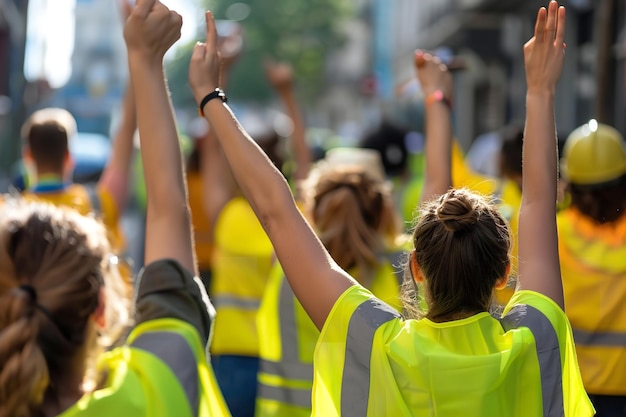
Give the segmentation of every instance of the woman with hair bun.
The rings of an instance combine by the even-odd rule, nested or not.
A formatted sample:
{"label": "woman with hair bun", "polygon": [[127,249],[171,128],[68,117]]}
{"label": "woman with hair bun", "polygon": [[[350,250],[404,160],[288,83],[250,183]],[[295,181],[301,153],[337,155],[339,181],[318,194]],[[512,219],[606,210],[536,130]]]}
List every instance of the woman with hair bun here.
{"label": "woman with hair bun", "polygon": [[[403,318],[354,279],[334,261],[296,205],[284,179],[239,125],[226,104],[219,100],[203,101],[204,96],[219,86],[214,22],[208,17],[206,44],[197,45],[191,60],[190,81],[197,102],[203,104],[204,115],[214,129],[235,176],[269,236],[292,289],[321,334],[315,349],[312,416],[436,416],[440,417],[477,416],[592,416],[594,411],[583,388],[575,354],[571,329],[564,312],[556,233],[556,144],[553,108],[555,89],[563,67],[565,23],[565,10],[552,0],[548,7],[539,10],[533,37],[524,47],[527,88],[527,113],[524,148],[523,196],[519,230],[519,287],[500,318],[492,317],[488,310],[495,288],[505,285],[509,271],[511,238],[508,227],[496,207],[482,197],[465,190],[450,190],[450,77],[444,65],[429,54],[417,52],[416,71],[426,96],[426,177],[423,203],[413,235],[414,250],[410,251],[407,279],[423,288],[427,308],[421,319]],[[409,297],[409,304],[416,304],[416,297]]]}
{"label": "woman with hair bun", "polygon": [[[401,226],[394,208],[389,188],[385,181],[379,154],[374,151],[362,149],[335,148],[313,170],[301,188],[304,199],[303,210],[312,222],[322,243],[340,267],[351,274],[359,283],[397,311],[401,311],[400,288],[403,272],[399,267],[404,254],[402,244],[409,241],[401,234]],[[268,282],[258,314],[260,365],[256,413],[256,417],[305,417],[311,415],[311,390],[313,383],[313,362],[315,345],[320,333],[297,300],[287,281],[281,266],[277,264]]]}

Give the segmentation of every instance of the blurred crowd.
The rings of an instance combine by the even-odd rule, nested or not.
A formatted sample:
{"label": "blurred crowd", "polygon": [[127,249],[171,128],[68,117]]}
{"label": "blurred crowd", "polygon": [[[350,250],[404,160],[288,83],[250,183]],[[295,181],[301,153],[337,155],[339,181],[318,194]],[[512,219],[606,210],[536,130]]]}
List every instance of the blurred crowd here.
{"label": "blurred crowd", "polygon": [[[73,115],[61,108],[44,108],[31,114],[22,129],[22,169],[0,201],[0,407],[0,417],[111,414],[232,416],[236,417],[421,415],[425,403],[439,415],[569,415],[626,416],[626,143],[618,130],[595,120],[581,120],[579,128],[557,137],[551,107],[563,51],[540,53],[544,36],[558,47],[565,14],[553,2],[538,15],[534,39],[526,45],[529,108],[536,85],[544,100],[523,124],[512,124],[477,139],[466,153],[454,137],[450,114],[462,110],[453,99],[455,75],[437,55],[419,50],[414,57],[415,75],[423,93],[425,129],[419,133],[386,119],[352,147],[312,147],[296,92],[298,82],[289,63],[268,61],[260,65],[282,106],[248,118],[220,111],[228,106],[228,73],[242,52],[237,31],[218,37],[209,13],[207,40],[196,45],[191,61],[190,82],[200,115],[181,127],[174,122],[161,69],[163,54],[177,38],[177,15],[156,1],[137,0],[137,6],[125,5],[125,32],[131,76],[121,104],[121,116],[105,168],[97,177],[75,183],[75,164],[70,151],[77,129]],[[484,314],[498,326],[498,337],[436,332],[448,324],[472,320]],[[121,220],[131,198],[138,202],[146,227],[146,236],[129,236]],[[544,348],[557,353],[547,357],[539,347],[547,329],[524,323],[539,310],[556,342]],[[357,358],[367,354],[367,390],[357,390],[362,368],[350,375],[351,348]],[[362,293],[323,281],[332,274],[349,276]],[[102,356],[93,367],[86,348],[97,338]],[[289,200],[276,190],[283,180],[298,210],[288,212]],[[357,314],[369,301],[381,302],[371,308],[388,316]],[[128,241],[141,241],[142,257],[132,259]],[[309,225],[320,245],[307,246]],[[516,331],[525,326],[532,330],[517,343]],[[483,357],[469,366],[459,358]],[[500,368],[484,358],[498,355]],[[495,239],[484,222],[495,222]],[[551,301],[531,299],[533,290]],[[187,142],[179,141],[179,130],[186,133]],[[324,249],[328,260],[314,257]],[[550,247],[553,231],[559,246]],[[140,155],[134,158],[138,134]],[[436,276],[442,283],[425,284]],[[531,390],[518,381],[531,381]]]}

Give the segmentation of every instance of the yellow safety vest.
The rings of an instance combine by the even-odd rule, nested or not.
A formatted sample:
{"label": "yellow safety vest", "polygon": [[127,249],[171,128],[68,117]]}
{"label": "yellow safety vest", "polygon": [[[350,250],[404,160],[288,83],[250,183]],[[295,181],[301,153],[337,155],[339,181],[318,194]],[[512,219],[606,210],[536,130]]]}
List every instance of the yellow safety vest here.
{"label": "yellow safety vest", "polygon": [[615,223],[602,225],[596,224],[574,208],[568,208],[558,213],[557,220],[559,235],[559,247],[566,311],[572,326],[583,381],[588,392],[592,394],[613,395],[626,395],[626,215]]}
{"label": "yellow safety vest", "polygon": [[[309,417],[311,413],[311,391],[313,383],[313,364],[314,348],[320,333],[296,298],[279,264],[273,270],[259,311],[258,322],[260,345],[260,358],[259,381],[255,417]],[[386,256],[377,269],[373,278],[371,289],[373,293],[393,306],[397,311],[401,311],[402,305],[399,297],[402,272],[399,268],[402,252],[395,252]]]}
{"label": "yellow safety vest", "polygon": [[134,416],[143,417],[221,417],[230,415],[206,358],[204,349],[197,331],[188,323],[175,319],[158,319],[143,323],[136,327],[130,335],[126,345],[103,355],[99,361],[99,369],[107,373],[106,385],[91,393],[85,395],[74,405],[58,417]]}
{"label": "yellow safety vest", "polygon": [[485,312],[460,320],[438,323],[427,320],[402,320],[395,311],[378,300],[367,290],[358,285],[346,291],[336,302],[323,328],[316,347],[314,361],[313,416],[372,417],[384,416],[407,417],[430,415],[441,417],[483,417],[487,416],[530,417],[540,416],[591,417],[594,410],[583,388],[577,365],[571,329],[563,311],[549,298],[531,291],[520,291],[515,294],[499,320]]}
{"label": "yellow safety vest", "polygon": [[215,355],[236,355],[257,357],[259,347],[256,318],[262,297],[274,262],[272,245],[247,200],[241,197],[232,198],[225,206],[216,221],[215,230],[215,242],[213,264],[213,275],[211,285],[212,302],[216,308],[211,353]]}
{"label": "yellow safety vest", "polygon": [[[256,404],[256,417],[309,417],[311,413],[311,390],[313,386],[313,355],[319,332],[294,294],[278,263],[272,272],[259,312],[258,320],[260,344],[260,354],[259,385]],[[400,300],[400,286],[403,271],[399,267],[403,252],[393,252],[384,257],[376,270],[371,287],[372,292],[391,305],[398,311],[402,311],[402,304]]]}

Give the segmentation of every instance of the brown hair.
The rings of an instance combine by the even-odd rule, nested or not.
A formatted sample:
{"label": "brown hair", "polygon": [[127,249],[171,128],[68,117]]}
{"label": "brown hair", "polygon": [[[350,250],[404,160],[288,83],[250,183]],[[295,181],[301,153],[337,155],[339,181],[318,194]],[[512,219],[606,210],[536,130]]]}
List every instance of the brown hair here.
{"label": "brown hair", "polygon": [[29,203],[9,200],[0,209],[0,417],[29,416],[38,414],[45,394],[50,396],[56,381],[65,375],[75,362],[78,352],[88,343],[90,335],[88,323],[99,303],[99,294],[105,283],[109,286],[110,271],[108,259],[109,248],[104,227],[94,219],[82,216],[76,212],[41,203]]}
{"label": "brown hair", "polygon": [[[452,320],[461,315],[489,310],[496,281],[505,276],[510,260],[511,237],[509,226],[492,202],[468,190],[461,189],[449,191],[437,199],[425,203],[422,207],[413,233],[414,255],[424,277],[424,289],[429,309],[426,317],[436,321]],[[414,318],[422,316],[414,291],[415,285],[410,274],[405,274],[405,281],[403,299],[407,316]]]}
{"label": "brown hair", "polygon": [[57,108],[46,108],[33,113],[26,122],[22,128],[22,139],[27,145],[34,161],[39,169],[49,169],[57,171],[62,171],[66,156],[69,151],[69,142],[76,130],[76,123],[72,115],[65,110]]}
{"label": "brown hair", "polygon": [[[397,236],[399,232],[398,224],[393,209],[389,192],[384,183],[367,173],[363,168],[349,166],[320,168],[313,172],[309,180],[311,184],[309,205],[313,220],[321,240],[332,256],[343,269],[348,270],[357,266],[359,273],[369,270],[379,262],[378,256],[384,251],[387,241]],[[363,277],[359,277],[361,282]]]}
{"label": "brown hair", "polygon": [[611,223],[617,221],[623,216],[626,209],[626,175],[624,175],[608,183],[591,185],[592,186],[569,183],[567,189],[571,197],[571,204],[584,215],[592,219],[599,224]]}

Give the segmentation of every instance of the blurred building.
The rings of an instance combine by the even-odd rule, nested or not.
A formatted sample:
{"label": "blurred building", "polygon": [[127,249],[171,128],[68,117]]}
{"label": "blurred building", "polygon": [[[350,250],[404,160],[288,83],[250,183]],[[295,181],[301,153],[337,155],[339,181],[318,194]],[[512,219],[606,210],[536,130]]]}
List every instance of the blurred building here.
{"label": "blurred building", "polygon": [[[412,58],[414,48],[433,49],[445,45],[466,60],[467,69],[457,73],[455,101],[459,110],[454,115],[457,135],[466,148],[478,134],[496,129],[508,122],[524,120],[525,111],[525,77],[523,63],[522,45],[531,37],[538,7],[548,4],[542,0],[396,0],[388,5],[394,12],[385,11],[393,20],[394,24],[379,28],[384,31],[393,30],[390,46],[393,64],[393,78],[397,82],[413,76]],[[563,2],[569,10],[566,36],[567,50],[565,67],[555,105],[559,130],[565,133],[593,117],[615,126],[624,133],[626,129],[624,117],[625,76],[624,57],[626,49],[626,32],[625,28],[626,0],[570,0]],[[390,37],[388,32],[376,36]]]}
{"label": "blurred building", "polygon": [[117,106],[124,89],[128,73],[125,46],[122,33],[122,19],[117,1],[105,0],[76,0],[75,17],[75,31],[74,52],[72,56],[72,74],[68,83],[56,93],[49,103],[67,108],[75,116],[80,131],[99,133],[108,135],[112,112]]}
{"label": "blurred building", "polygon": [[28,0],[5,0],[0,2],[0,179],[3,173],[7,173],[11,164],[19,153],[19,141],[14,140],[20,127],[20,121],[23,116],[21,109],[22,93],[25,83],[23,72],[24,53],[26,38],[26,14],[28,6]]}

